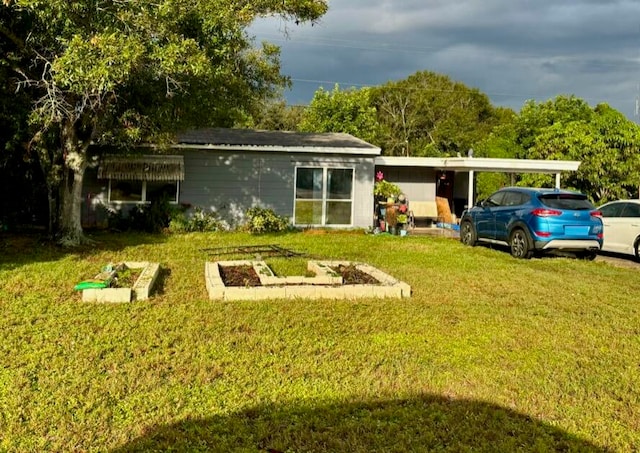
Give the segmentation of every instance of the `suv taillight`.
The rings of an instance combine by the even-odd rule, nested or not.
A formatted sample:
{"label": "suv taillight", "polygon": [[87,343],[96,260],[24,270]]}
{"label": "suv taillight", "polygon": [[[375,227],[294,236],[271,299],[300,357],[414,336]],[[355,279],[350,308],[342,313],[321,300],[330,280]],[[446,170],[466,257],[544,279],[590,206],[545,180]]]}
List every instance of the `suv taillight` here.
{"label": "suv taillight", "polygon": [[542,217],[559,216],[563,213],[562,212],[558,210],[543,208],[537,208],[532,211],[531,214],[535,216]]}
{"label": "suv taillight", "polygon": [[602,214],[601,211],[597,210],[593,210],[595,211],[591,211],[590,214],[593,217],[597,217],[602,218]]}

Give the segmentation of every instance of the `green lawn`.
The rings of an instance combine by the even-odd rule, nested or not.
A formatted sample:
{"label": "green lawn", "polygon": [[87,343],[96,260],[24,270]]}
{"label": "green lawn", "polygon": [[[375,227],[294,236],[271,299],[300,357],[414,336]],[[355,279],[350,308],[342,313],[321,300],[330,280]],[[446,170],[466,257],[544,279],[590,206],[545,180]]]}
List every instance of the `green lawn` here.
{"label": "green lawn", "polygon": [[[301,233],[267,236],[223,233],[158,236],[129,234],[93,236],[97,244],[72,254],[27,237],[0,237],[0,451],[6,451],[278,451],[399,452],[416,451],[632,451],[640,445],[640,283],[637,270],[567,258],[515,260],[506,252],[483,247],[469,248],[447,238],[370,236],[362,233],[309,234]],[[344,259],[369,263],[412,285],[413,297],[405,300],[209,302],[204,284],[204,261],[214,259],[210,247],[274,243],[321,259]],[[149,301],[118,305],[83,303],[73,284],[96,274],[105,263],[127,260],[161,262],[160,290]],[[279,274],[303,272],[303,260],[267,259]]]}

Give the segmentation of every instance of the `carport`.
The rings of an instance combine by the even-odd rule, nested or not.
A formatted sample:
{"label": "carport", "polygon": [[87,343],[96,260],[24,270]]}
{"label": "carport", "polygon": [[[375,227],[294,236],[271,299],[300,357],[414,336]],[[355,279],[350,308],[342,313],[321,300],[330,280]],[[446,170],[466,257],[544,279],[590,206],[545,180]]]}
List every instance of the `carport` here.
{"label": "carport", "polygon": [[[519,159],[481,158],[467,157],[448,157],[442,158],[422,157],[380,156],[375,159],[376,170],[380,170],[384,173],[386,169],[429,169],[434,170],[434,175],[440,172],[468,173],[466,193],[467,206],[473,206],[475,190],[475,172],[493,172],[517,174],[522,173],[538,173],[555,174],[555,187],[560,188],[561,176],[562,172],[576,171],[582,162],[578,161]],[[435,199],[436,187],[436,176],[433,177],[433,181],[423,180],[419,182],[414,179],[408,178],[405,182],[400,175],[391,181],[403,185],[404,182],[410,189],[420,183],[425,184],[432,184],[433,188],[427,192],[427,198]],[[413,194],[413,199],[421,199],[426,197]],[[399,175],[407,174],[400,171]]]}

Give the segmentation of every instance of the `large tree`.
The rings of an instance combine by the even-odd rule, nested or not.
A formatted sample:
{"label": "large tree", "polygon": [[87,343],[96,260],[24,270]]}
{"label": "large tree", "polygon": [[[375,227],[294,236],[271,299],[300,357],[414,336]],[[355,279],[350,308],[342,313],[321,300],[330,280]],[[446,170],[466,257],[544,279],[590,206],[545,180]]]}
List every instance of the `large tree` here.
{"label": "large tree", "polygon": [[0,36],[14,75],[14,83],[32,98],[29,148],[40,155],[52,192],[59,186],[61,203],[56,211],[58,220],[57,230],[62,243],[77,244],[83,240],[80,214],[81,190],[85,170],[92,160],[90,144],[111,143],[130,144],[187,127],[205,125],[229,125],[258,99],[269,96],[287,80],[280,74],[278,47],[265,43],[260,50],[254,49],[245,28],[258,16],[277,15],[296,21],[316,20],[328,9],[325,0],[139,0],[135,1],[103,0],[4,0],[0,17]]}
{"label": "large tree", "polygon": [[[573,100],[574,106],[579,105],[575,115],[570,117],[565,109],[567,98],[562,97],[539,105],[530,103],[523,110],[518,120],[520,131],[524,133],[518,137],[518,142],[532,144],[527,148],[522,148],[523,152],[519,157],[542,159],[554,159],[577,160],[582,162],[577,172],[566,175],[564,184],[588,194],[595,203],[602,203],[619,198],[628,198],[637,195],[640,184],[640,127],[606,104],[601,104],[592,109],[584,107],[584,101]],[[552,182],[550,175],[523,175],[521,184],[528,185],[551,186]],[[528,127],[538,119],[547,117],[548,121],[537,121],[544,126],[532,128]]]}
{"label": "large tree", "polygon": [[468,149],[485,137],[500,120],[501,116],[492,106],[487,96],[478,90],[452,80],[447,76],[428,71],[420,71],[401,81],[389,82],[375,90],[374,102],[379,114],[379,120],[383,129],[382,144],[385,154],[394,155],[439,156],[466,154]]}

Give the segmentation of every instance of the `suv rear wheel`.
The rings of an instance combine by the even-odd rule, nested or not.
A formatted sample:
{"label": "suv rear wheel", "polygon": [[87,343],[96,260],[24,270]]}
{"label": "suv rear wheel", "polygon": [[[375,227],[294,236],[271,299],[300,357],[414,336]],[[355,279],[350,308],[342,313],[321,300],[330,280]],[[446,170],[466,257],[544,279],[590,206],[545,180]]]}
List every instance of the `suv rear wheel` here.
{"label": "suv rear wheel", "polygon": [[527,233],[521,228],[515,228],[511,233],[509,241],[510,252],[513,257],[523,259],[530,259],[533,253]]}

